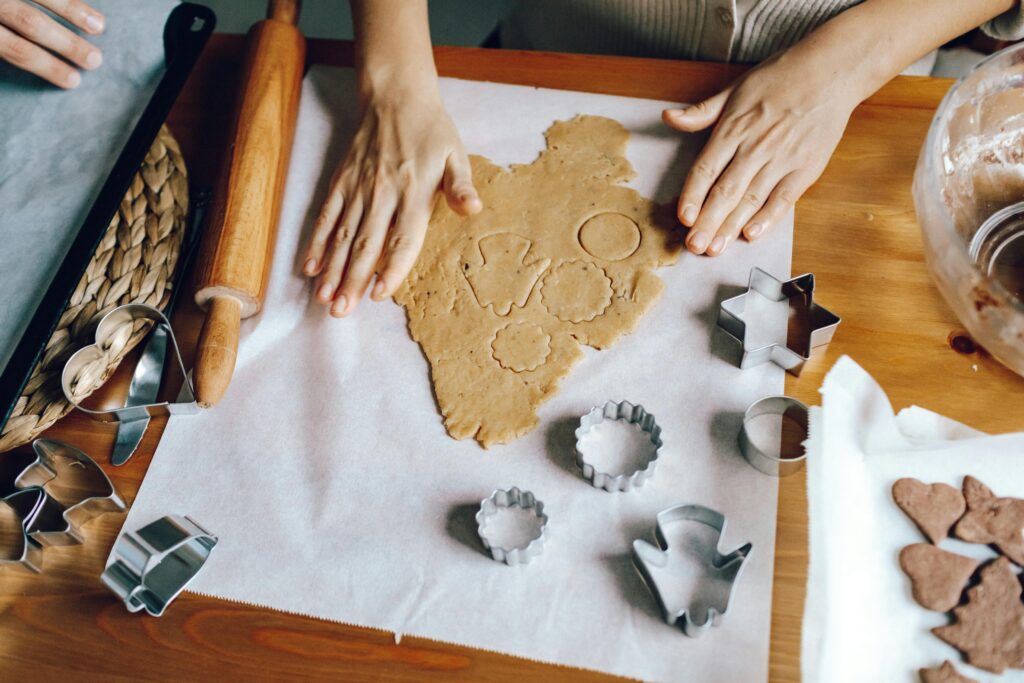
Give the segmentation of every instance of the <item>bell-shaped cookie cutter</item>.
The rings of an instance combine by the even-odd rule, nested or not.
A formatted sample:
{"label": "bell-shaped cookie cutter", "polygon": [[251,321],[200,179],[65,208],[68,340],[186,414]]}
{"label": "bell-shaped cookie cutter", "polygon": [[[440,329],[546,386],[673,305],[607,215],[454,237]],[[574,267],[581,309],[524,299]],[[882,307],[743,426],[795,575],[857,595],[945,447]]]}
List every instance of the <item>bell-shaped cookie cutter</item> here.
{"label": "bell-shaped cookie cutter", "polygon": [[[725,554],[719,548],[726,524],[724,515],[703,505],[676,505],[657,514],[655,530],[656,547],[644,540],[635,540],[633,546],[634,565],[658,603],[666,624],[680,626],[685,634],[692,637],[700,636],[713,626],[718,626],[725,615],[731,602],[735,583],[738,579],[743,566],[753,547],[749,542]],[[735,570],[731,577],[728,594],[722,603],[706,606],[706,620],[698,623],[692,616],[692,599],[686,607],[672,607],[665,598],[669,591],[663,590],[656,571],[668,567],[673,554],[679,550],[670,546],[665,529],[679,522],[691,522],[705,525],[717,531],[716,545],[702,558],[707,565],[718,571]],[[694,552],[694,548],[685,548],[683,552]]]}
{"label": "bell-shaped cookie cutter", "polygon": [[789,418],[801,428],[805,442],[808,431],[808,407],[797,399],[782,395],[765,397],[753,403],[745,412],[738,439],[741,452],[749,464],[762,473],[777,477],[791,475],[801,470],[806,460],[806,451],[800,446],[800,453],[792,453],[780,449],[778,456],[767,453],[755,444],[748,431],[748,425],[757,418],[767,415],[772,415]]}
{"label": "bell-shaped cookie cutter", "polygon": [[[610,492],[628,491],[641,486],[653,475],[663,442],[661,438],[661,429],[654,417],[641,406],[625,401],[608,401],[602,406],[597,406],[581,418],[579,426],[575,431],[576,443],[575,450],[576,462],[580,469],[584,478],[595,487]],[[598,470],[588,458],[586,450],[586,436],[598,425],[606,421],[621,421],[637,425],[639,429],[638,436],[642,434],[644,439],[648,439],[653,446],[649,460],[632,470],[614,475]]]}
{"label": "bell-shaped cookie cutter", "polygon": [[[514,487],[507,490],[497,489],[487,498],[481,501],[480,508],[475,517],[479,537],[493,559],[511,566],[528,563],[541,553],[546,534],[548,519],[542,502],[536,499],[533,493]],[[507,510],[515,507],[533,513],[537,526],[537,533],[523,544],[511,547],[502,545],[488,534],[487,523]]]}
{"label": "bell-shaped cookie cutter", "polygon": [[[97,420],[105,422],[147,420],[153,416],[177,414],[195,414],[200,410],[174,334],[169,321],[160,310],[145,304],[125,304],[112,310],[101,319],[96,328],[95,342],[76,351],[68,360],[63,369],[61,381],[64,394],[71,405]],[[183,377],[183,386],[176,401],[127,406],[105,409],[93,409],[84,407],[76,397],[76,387],[79,382],[89,377],[96,367],[106,367],[105,359],[107,351],[130,324],[138,320],[149,320],[164,328],[170,340]],[[157,374],[150,381],[160,382],[161,367],[154,366],[146,371]]]}
{"label": "bell-shaped cookie cutter", "polygon": [[[773,362],[795,376],[799,376],[813,349],[830,343],[841,318],[813,301],[815,280],[811,272],[783,282],[761,269],[756,267],[751,270],[747,292],[720,302],[718,326],[739,342],[742,349],[741,368],[746,369],[769,361]],[[747,298],[753,292],[774,302],[789,301],[791,306],[794,299],[806,310],[808,329],[792,347],[787,344],[774,343],[753,349],[747,349],[746,338],[747,323],[742,318]]]}
{"label": "bell-shaped cookie cutter", "polygon": [[187,516],[167,515],[137,530],[122,533],[116,541],[100,580],[124,602],[129,612],[145,611],[155,617],[161,616],[169,605],[185,588],[202,568],[218,542],[218,538]]}

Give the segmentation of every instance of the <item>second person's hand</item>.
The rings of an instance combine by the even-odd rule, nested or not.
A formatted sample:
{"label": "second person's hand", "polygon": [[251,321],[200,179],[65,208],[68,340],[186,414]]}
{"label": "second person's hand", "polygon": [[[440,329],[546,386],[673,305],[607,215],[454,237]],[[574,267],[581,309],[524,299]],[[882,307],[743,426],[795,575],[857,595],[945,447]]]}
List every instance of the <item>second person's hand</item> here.
{"label": "second person's hand", "polygon": [[72,25],[90,34],[96,35],[103,32],[105,20],[103,15],[81,0],[36,0],[35,4],[22,0],[0,0],[0,58],[23,70],[34,74],[61,88],[75,88],[82,82],[78,68],[89,70],[99,67],[102,62],[102,53],[99,49],[38,8],[46,8]]}
{"label": "second person's hand", "polygon": [[457,132],[435,88],[392,88],[382,96],[372,97],[363,107],[362,119],[346,156],[333,176],[327,197],[314,227],[303,271],[307,276],[316,277],[315,296],[320,303],[329,304],[331,315],[344,317],[358,305],[375,273],[377,277],[371,296],[375,301],[387,298],[399,287],[414,264],[424,240],[436,192],[442,191],[452,209],[466,216],[483,208],[472,182],[470,165]]}

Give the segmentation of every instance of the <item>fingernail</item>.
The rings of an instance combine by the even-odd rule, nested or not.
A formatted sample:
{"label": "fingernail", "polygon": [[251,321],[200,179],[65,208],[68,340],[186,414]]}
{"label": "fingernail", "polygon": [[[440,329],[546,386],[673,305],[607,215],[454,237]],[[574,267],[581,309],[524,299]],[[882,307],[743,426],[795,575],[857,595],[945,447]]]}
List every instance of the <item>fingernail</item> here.
{"label": "fingernail", "polygon": [[333,286],[329,283],[324,283],[318,291],[317,297],[320,301],[325,303],[329,301],[333,292]]}
{"label": "fingernail", "polygon": [[697,210],[693,205],[688,205],[684,207],[683,214],[683,223],[691,227],[697,218]]}
{"label": "fingernail", "polygon": [[103,60],[102,53],[98,50],[94,50],[88,54],[85,60],[85,64],[87,68],[94,69],[100,66]]}
{"label": "fingernail", "polygon": [[313,258],[309,258],[305,263],[303,269],[305,274],[311,276],[315,274],[317,264],[317,260]]}
{"label": "fingernail", "polygon": [[331,315],[335,317],[342,317],[346,314],[347,306],[347,299],[343,294],[333,303],[331,310]]}
{"label": "fingernail", "polygon": [[708,245],[709,239],[705,233],[701,232],[694,232],[688,241],[691,251],[699,254],[704,252]]}
{"label": "fingernail", "polygon": [[382,299],[384,294],[384,285],[382,281],[377,281],[372,291],[371,297],[376,300]]}
{"label": "fingernail", "polygon": [[718,254],[722,252],[725,248],[727,243],[726,239],[721,236],[716,236],[711,242],[708,248],[708,253]]}
{"label": "fingernail", "polygon": [[750,239],[755,239],[761,235],[764,231],[764,227],[761,223],[757,223],[748,227],[745,232],[746,236]]}
{"label": "fingernail", "polygon": [[102,16],[97,14],[90,14],[86,14],[85,21],[86,26],[90,31],[98,33],[102,31],[104,27],[104,20]]}
{"label": "fingernail", "polygon": [[81,82],[81,75],[76,71],[72,71],[66,76],[65,81],[68,88],[75,88],[79,86]]}

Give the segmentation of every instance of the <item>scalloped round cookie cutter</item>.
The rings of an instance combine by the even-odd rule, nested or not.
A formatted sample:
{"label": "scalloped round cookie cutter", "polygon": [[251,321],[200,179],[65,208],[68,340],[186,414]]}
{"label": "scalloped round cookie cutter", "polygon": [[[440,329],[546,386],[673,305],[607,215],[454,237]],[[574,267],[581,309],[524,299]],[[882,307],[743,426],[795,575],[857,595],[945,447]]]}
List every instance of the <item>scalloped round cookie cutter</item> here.
{"label": "scalloped round cookie cutter", "polygon": [[159,617],[201,570],[218,542],[218,538],[188,516],[167,515],[137,530],[122,533],[115,543],[100,580],[124,602],[129,612],[145,611],[152,616]]}
{"label": "scalloped round cookie cutter", "polygon": [[[801,470],[806,462],[806,451],[802,445],[808,435],[808,407],[799,400],[786,396],[778,395],[765,397],[754,402],[745,412],[739,435],[739,446],[744,457],[750,465],[762,473],[776,477],[789,476]],[[753,441],[748,428],[753,421],[764,416],[775,416],[788,419],[801,428],[804,437],[797,449],[787,449],[784,440],[780,443],[779,455],[766,452]]]}
{"label": "scalloped round cookie cutter", "polygon": [[[594,487],[610,492],[625,492],[641,486],[653,476],[663,442],[661,438],[661,429],[653,415],[649,413],[640,405],[635,405],[627,401],[608,401],[602,406],[597,406],[581,418],[579,427],[575,431],[576,443],[575,448],[576,462],[580,469],[583,477]],[[637,436],[653,446],[648,459],[633,469],[617,474],[600,471],[593,463],[586,447],[587,438],[601,423],[615,421],[637,426]]]}
{"label": "scalloped round cookie cutter", "polygon": [[[528,563],[542,552],[547,529],[548,517],[543,510],[543,503],[537,499],[532,492],[520,490],[517,486],[507,490],[498,489],[480,503],[480,508],[475,517],[479,537],[493,559],[511,566]],[[509,512],[512,508],[518,508],[533,515],[536,526],[536,533],[523,543],[508,545],[490,535],[487,528],[488,523]]]}

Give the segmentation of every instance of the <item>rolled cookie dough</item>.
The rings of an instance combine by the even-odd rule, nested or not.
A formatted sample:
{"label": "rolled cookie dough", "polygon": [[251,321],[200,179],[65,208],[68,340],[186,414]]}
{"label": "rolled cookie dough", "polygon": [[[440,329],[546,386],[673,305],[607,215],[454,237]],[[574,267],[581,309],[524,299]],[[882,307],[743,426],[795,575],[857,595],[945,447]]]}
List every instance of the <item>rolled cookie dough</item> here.
{"label": "rolled cookie dough", "polygon": [[442,200],[436,203],[420,257],[394,299],[406,309],[410,331],[430,363],[435,394],[449,434],[456,439],[472,437],[485,447],[518,438],[537,424],[536,408],[555,393],[561,380],[582,356],[581,343],[602,350],[633,330],[664,288],[653,269],[675,262],[682,246],[671,207],[660,207],[623,184],[636,174],[624,156],[629,133],[620,123],[603,117],[580,116],[553,124],[546,132],[547,147],[533,163],[502,169],[481,157],[472,157],[473,177],[485,208],[475,216],[459,217]]}

